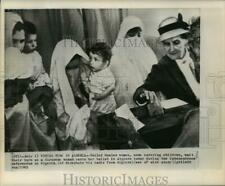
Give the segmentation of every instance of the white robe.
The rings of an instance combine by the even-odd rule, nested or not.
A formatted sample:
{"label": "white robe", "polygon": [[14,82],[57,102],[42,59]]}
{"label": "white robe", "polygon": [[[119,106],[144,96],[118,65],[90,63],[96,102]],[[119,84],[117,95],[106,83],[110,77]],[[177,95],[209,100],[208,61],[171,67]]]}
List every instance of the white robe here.
{"label": "white robe", "polygon": [[[120,26],[120,30],[118,34],[117,39],[112,50],[113,54],[110,65],[111,70],[115,76],[116,82],[115,96],[118,107],[124,104],[128,104],[129,108],[137,106],[136,105],[133,100],[133,95],[135,91],[139,86],[143,84],[149,72],[151,71],[152,65],[157,63],[157,59],[156,56],[150,47],[148,46],[143,37],[143,25],[140,19],[136,17],[132,16],[127,16],[123,21]],[[125,38],[126,35],[129,30],[136,27],[140,27],[142,30],[141,36],[137,37]]]}
{"label": "white robe", "polygon": [[65,39],[58,42],[53,52],[51,62],[50,77],[52,81],[53,88],[54,94],[54,101],[56,104],[57,116],[59,117],[61,114],[66,113],[70,116],[70,118],[66,126],[66,138],[71,135],[77,140],[84,140],[86,133],[86,126],[87,118],[89,117],[90,113],[89,109],[85,106],[80,109],[76,105],[72,89],[66,74],[66,67],[69,63],[72,58],[77,54],[84,58],[84,59],[89,60],[89,58],[79,45],[74,41],[69,39]]}

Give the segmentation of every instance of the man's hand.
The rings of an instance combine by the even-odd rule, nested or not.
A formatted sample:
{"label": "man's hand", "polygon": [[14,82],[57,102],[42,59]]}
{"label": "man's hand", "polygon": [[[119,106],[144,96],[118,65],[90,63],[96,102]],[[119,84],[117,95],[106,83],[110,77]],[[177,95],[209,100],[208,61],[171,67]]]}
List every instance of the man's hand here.
{"label": "man's hand", "polygon": [[161,107],[161,103],[160,101],[154,92],[152,93],[151,91],[152,100],[154,100],[154,101],[147,104],[148,111],[150,116],[160,116],[164,114],[164,111],[162,105]]}
{"label": "man's hand", "polygon": [[160,101],[157,97],[154,91],[149,91],[143,88],[144,87],[139,87],[135,92],[133,98],[135,102],[136,103],[140,106],[141,105],[147,105],[147,107],[149,111],[149,115],[152,116],[158,115],[162,115],[164,112],[163,107],[162,109]]}
{"label": "man's hand", "polygon": [[139,87],[135,92],[133,98],[134,102],[138,104],[138,105],[147,104],[148,102],[153,103],[156,101],[157,97],[155,93],[156,92],[150,91],[149,91],[143,88],[144,87]]}
{"label": "man's hand", "polygon": [[144,90],[144,95],[146,98],[150,103],[155,103],[157,99],[157,97],[154,91],[150,91]]}

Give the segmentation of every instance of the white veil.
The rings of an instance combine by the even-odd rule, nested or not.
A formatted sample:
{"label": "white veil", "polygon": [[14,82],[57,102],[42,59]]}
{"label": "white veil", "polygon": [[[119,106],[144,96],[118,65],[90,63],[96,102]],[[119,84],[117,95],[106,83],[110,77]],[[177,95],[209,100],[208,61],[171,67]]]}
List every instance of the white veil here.
{"label": "white veil", "polygon": [[[156,56],[152,50],[147,44],[143,37],[143,29],[144,31],[143,25],[140,19],[134,16],[127,16],[123,21],[120,26],[120,30],[117,37],[116,41],[112,50],[113,54],[111,61],[110,67],[116,79],[116,85],[115,96],[118,107],[125,103],[129,105],[129,107],[134,107],[137,105],[133,101],[133,94],[138,87],[143,84],[147,76],[151,71],[152,65],[157,63],[157,59]],[[131,29],[136,27],[140,27],[142,31],[140,37],[126,38],[127,32]]]}
{"label": "white veil", "polygon": [[[67,134],[73,133],[73,135],[76,139],[80,140],[84,138],[86,131],[86,122],[85,125],[82,121],[82,118],[86,120],[89,115],[89,111],[87,107],[83,107],[86,108],[82,110],[83,106],[80,110],[76,105],[73,93],[68,79],[66,73],[66,66],[70,61],[73,57],[73,56],[77,54],[84,58],[84,59],[89,60],[89,58],[79,45],[75,41],[68,39],[64,39],[57,43],[52,56],[51,62],[50,77],[52,81],[54,94],[54,100],[56,104],[57,114],[59,117],[62,113],[66,112],[70,117],[69,121],[67,125]],[[73,128],[73,132],[68,130]]]}
{"label": "white veil", "polygon": [[10,12],[6,12],[5,15],[5,79],[26,78],[27,78],[31,77],[32,73],[28,67],[28,63],[25,60],[22,54],[18,48],[14,47],[13,46],[12,36],[13,34],[13,30],[16,24],[16,23],[20,22],[23,23],[23,22],[20,16],[17,14]]}

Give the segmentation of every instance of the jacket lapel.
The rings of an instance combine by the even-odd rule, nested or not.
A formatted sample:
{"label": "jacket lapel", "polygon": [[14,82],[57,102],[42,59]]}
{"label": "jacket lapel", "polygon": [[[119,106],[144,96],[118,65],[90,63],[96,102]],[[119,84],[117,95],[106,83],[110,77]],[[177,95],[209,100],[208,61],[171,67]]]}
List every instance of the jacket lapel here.
{"label": "jacket lapel", "polygon": [[186,92],[192,92],[192,91],[185,78],[183,74],[174,60],[172,60],[167,56],[168,60],[167,58],[168,63],[165,65],[167,65],[167,69],[171,76],[174,82],[176,82],[177,86],[178,86]]}

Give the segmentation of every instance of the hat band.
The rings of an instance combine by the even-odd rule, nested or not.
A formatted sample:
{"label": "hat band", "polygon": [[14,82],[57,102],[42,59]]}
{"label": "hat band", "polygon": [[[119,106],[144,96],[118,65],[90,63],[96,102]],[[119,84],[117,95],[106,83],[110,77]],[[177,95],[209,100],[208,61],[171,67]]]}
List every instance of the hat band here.
{"label": "hat band", "polygon": [[188,30],[188,24],[184,22],[178,21],[179,22],[172,23],[168,25],[161,27],[158,29],[159,34],[161,35],[167,32],[173,30],[178,29],[182,28],[180,29]]}

